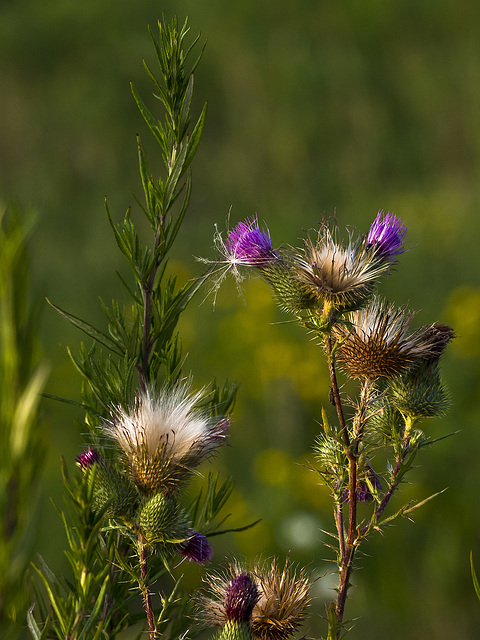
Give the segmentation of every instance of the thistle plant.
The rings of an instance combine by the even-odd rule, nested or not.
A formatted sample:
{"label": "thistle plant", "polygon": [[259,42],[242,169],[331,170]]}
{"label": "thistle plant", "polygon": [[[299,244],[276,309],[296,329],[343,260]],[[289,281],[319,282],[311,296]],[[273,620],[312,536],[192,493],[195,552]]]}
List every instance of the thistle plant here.
{"label": "thistle plant", "polygon": [[[214,383],[195,391],[192,374],[184,372],[185,360],[176,328],[179,317],[207,276],[179,285],[169,270],[169,255],[187,211],[191,190],[191,164],[199,144],[206,116],[206,104],[195,121],[191,112],[195,69],[201,56],[189,63],[198,38],[186,47],[189,29],[186,22],[180,29],[176,19],[159,23],[158,39],[151,33],[159,67],[157,75],[144,63],[163,111],[159,118],[152,114],[132,85],[133,96],[151,133],[160,146],[165,167],[159,178],[152,175],[139,137],[138,157],[145,202],[138,201],[140,214],[147,220],[151,234],[149,243],[141,241],[130,209],[120,223],[115,223],[107,205],[107,214],[116,242],[130,269],[130,279],[120,275],[129,302],[113,301],[111,305],[102,304],[108,328],[100,329],[51,303],[56,310],[90,338],[88,346],[82,343],[78,352],[69,349],[69,356],[82,378],[82,407],[85,413],[85,447],[77,457],[78,469],[73,479],[63,465],[67,509],[61,512],[69,544],[67,552],[73,575],[68,581],[56,575],[42,558],[35,568],[46,591],[46,599],[39,590],[40,623],[30,611],[27,622],[34,638],[52,637],[87,640],[103,637],[114,638],[118,631],[138,620],[131,610],[133,584],[142,597],[150,640],[166,632],[174,638],[184,634],[189,625],[187,595],[181,592],[180,579],[173,579],[175,567],[185,559],[202,565],[210,561],[214,552],[206,536],[218,529],[217,515],[233,489],[232,482],[209,474],[206,488],[187,505],[183,494],[193,473],[228,440],[230,414],[236,387],[227,383],[221,388]],[[153,589],[161,577],[160,592],[156,597]]]}
{"label": "thistle plant", "polygon": [[[384,531],[395,518],[408,517],[433,495],[419,502],[406,504],[389,514],[387,510],[397,489],[412,469],[418,451],[436,441],[420,429],[423,419],[440,416],[448,406],[448,394],[440,374],[440,357],[455,333],[451,327],[438,323],[413,328],[415,313],[405,306],[397,307],[379,296],[377,286],[381,278],[389,275],[405,250],[406,225],[394,214],[379,211],[366,234],[349,231],[343,240],[336,224],[322,223],[319,229],[306,237],[302,247],[273,247],[269,227],[260,225],[256,216],[239,223],[223,237],[217,229],[214,241],[220,254],[212,274],[214,290],[230,271],[239,282],[249,273],[263,278],[281,309],[291,315],[324,350],[330,383],[329,397],[334,410],[334,418],[322,409],[322,428],[313,446],[315,463],[310,468],[330,491],[335,531],[332,535],[338,577],[337,598],[327,606],[328,640],[337,640],[346,631],[345,608],[359,547],[375,531]],[[357,384],[356,396],[347,396],[341,376]]]}

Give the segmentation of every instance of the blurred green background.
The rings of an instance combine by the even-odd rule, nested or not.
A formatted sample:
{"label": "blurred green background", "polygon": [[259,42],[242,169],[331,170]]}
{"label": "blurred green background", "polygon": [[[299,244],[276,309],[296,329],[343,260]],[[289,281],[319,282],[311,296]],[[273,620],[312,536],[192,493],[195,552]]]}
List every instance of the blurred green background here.
{"label": "blurred green background", "polygon": [[[474,0],[394,0],[290,1],[146,0],[2,0],[0,7],[0,199],[15,198],[39,211],[32,262],[36,290],[62,307],[95,323],[103,323],[99,300],[124,296],[115,270],[124,270],[104,213],[104,196],[117,221],[140,193],[135,136],[141,134],[152,166],[160,166],[159,149],[152,143],[130,93],[131,80],[152,109],[151,88],[140,59],[155,59],[146,26],[155,26],[160,15],[188,17],[193,32],[209,42],[196,76],[197,114],[206,99],[210,107],[204,137],[193,166],[193,200],[173,258],[181,281],[203,271],[194,256],[213,257],[212,238],[215,222],[223,227],[230,208],[233,222],[255,213],[270,226],[274,244],[284,241],[295,244],[305,230],[336,211],[338,224],[367,230],[379,208],[395,212],[407,223],[410,248],[381,289],[391,300],[420,310],[419,325],[439,320],[454,325],[458,336],[445,355],[444,373],[452,394],[452,410],[444,419],[424,426],[433,437],[459,432],[422,453],[419,464],[395,504],[424,497],[448,486],[448,490],[417,513],[414,524],[400,520],[383,537],[374,534],[365,548],[346,615],[357,619],[351,638],[423,639],[472,639],[478,635],[480,612],[469,574],[469,553],[472,548],[480,571],[479,429],[480,285],[479,269],[480,137],[480,4]],[[278,554],[316,569],[318,608],[304,632],[318,638],[325,628],[320,616],[334,586],[324,530],[334,529],[327,492],[301,464],[308,458],[328,388],[321,349],[275,309],[265,284],[247,280],[240,298],[232,280],[219,291],[216,307],[199,295],[184,315],[180,329],[197,385],[227,377],[241,382],[230,446],[213,466],[235,478],[237,488],[229,507],[232,527],[263,518],[255,530],[214,540],[217,561],[235,552],[248,558]],[[48,448],[39,550],[54,567],[64,568],[62,527],[49,498],[61,504],[60,454],[72,463],[81,446],[82,413],[67,404],[44,403]],[[42,334],[45,356],[52,368],[47,392],[79,400],[80,380],[66,356],[65,345],[77,347],[82,337],[45,305]],[[199,577],[190,567],[192,585]]]}

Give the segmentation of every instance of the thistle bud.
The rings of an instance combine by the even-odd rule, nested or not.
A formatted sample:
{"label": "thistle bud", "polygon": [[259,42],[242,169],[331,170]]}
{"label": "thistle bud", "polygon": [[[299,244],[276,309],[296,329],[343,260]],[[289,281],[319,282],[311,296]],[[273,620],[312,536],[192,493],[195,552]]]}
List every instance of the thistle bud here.
{"label": "thistle bud", "polygon": [[409,370],[403,375],[393,381],[390,388],[390,395],[393,406],[404,416],[412,420],[443,415],[448,407],[449,401],[449,396],[445,386],[442,382],[438,362],[424,361]]}
{"label": "thistle bud", "polygon": [[[356,501],[365,503],[373,501],[374,497],[374,493],[372,493],[372,488],[375,493],[382,489],[382,483],[380,478],[369,464],[365,466],[364,476],[357,482],[356,493]],[[349,498],[349,489],[345,487],[341,495],[342,502],[346,502]]]}
{"label": "thistle bud", "polygon": [[311,600],[309,595],[310,580],[303,570],[297,571],[293,569],[287,559],[283,570],[279,570],[275,558],[271,564],[261,566],[256,563],[249,572],[235,563],[229,566],[228,577],[217,574],[211,574],[205,577],[213,598],[200,595],[197,599],[199,617],[208,624],[221,626],[223,628],[218,638],[225,640],[249,640],[253,637],[262,640],[286,640],[299,629],[305,617],[305,611]]}
{"label": "thistle bud", "polygon": [[295,272],[291,267],[287,261],[279,262],[270,265],[264,269],[263,275],[270,286],[274,297],[279,307],[284,311],[298,314],[305,310],[312,309],[318,306],[319,298],[301,282],[297,278]]}
{"label": "thistle bud", "polygon": [[252,574],[235,563],[231,563],[228,568],[226,575],[212,573],[206,576],[205,580],[208,586],[209,596],[201,594],[197,597],[197,609],[198,617],[206,624],[210,626],[221,626],[222,630],[218,637],[224,640],[252,640],[250,625],[253,610],[260,596],[257,585]]}
{"label": "thistle bud", "polygon": [[248,623],[244,622],[239,622],[235,620],[228,620],[222,630],[215,639],[218,640],[255,640],[251,633]]}
{"label": "thistle bud", "polygon": [[78,455],[76,459],[78,464],[84,472],[85,471],[91,468],[100,460],[101,456],[96,450],[89,446],[87,450],[83,451]]}
{"label": "thistle bud", "polygon": [[188,528],[185,516],[178,503],[174,497],[165,495],[161,493],[157,493],[147,499],[139,510],[138,517],[138,524],[144,538],[149,545],[159,550],[168,549],[171,553],[178,549],[178,545],[188,538]]}
{"label": "thistle bud", "polygon": [[265,224],[263,230],[260,228],[257,216],[238,223],[232,230],[230,230],[224,243],[216,241],[217,247],[226,260],[231,263],[234,267],[239,265],[256,267],[262,269],[277,258],[273,249],[270,237],[270,233],[268,228]]}
{"label": "thistle bud", "polygon": [[203,564],[210,561],[213,556],[213,550],[205,536],[199,532],[191,529],[188,529],[188,538],[184,544],[182,544],[179,550],[180,554],[189,560],[197,563],[198,564]]}
{"label": "thistle bud", "polygon": [[78,455],[77,461],[84,473],[91,473],[95,467],[93,502],[93,507],[96,512],[104,511],[103,515],[108,518],[116,518],[130,520],[138,505],[140,498],[138,491],[127,475],[119,471],[105,459],[94,448],[90,447]]}

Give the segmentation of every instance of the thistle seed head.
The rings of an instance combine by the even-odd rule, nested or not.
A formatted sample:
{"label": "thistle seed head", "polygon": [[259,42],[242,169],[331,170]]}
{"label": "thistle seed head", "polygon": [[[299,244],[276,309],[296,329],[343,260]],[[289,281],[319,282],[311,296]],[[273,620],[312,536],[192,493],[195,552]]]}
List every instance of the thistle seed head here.
{"label": "thistle seed head", "polygon": [[330,230],[325,226],[321,230],[315,243],[310,237],[305,243],[303,255],[295,257],[294,267],[299,284],[307,295],[311,296],[317,300],[318,306],[326,304],[335,308],[340,313],[357,309],[365,305],[370,298],[379,277],[388,270],[389,265],[383,260],[379,260],[374,250],[368,247],[364,240],[360,237],[355,240],[351,238],[347,247],[335,240]]}
{"label": "thistle seed head", "polygon": [[260,597],[253,610],[251,628],[254,636],[263,640],[285,640],[295,633],[304,621],[305,611],[311,600],[309,594],[310,582],[308,577],[303,570],[297,571],[292,567],[288,558],[282,571],[279,567],[275,558],[270,565],[253,569],[260,592]]}
{"label": "thistle seed head", "polygon": [[139,394],[132,409],[128,411],[119,406],[112,412],[113,420],[105,426],[106,433],[117,442],[121,449],[125,465],[130,472],[132,479],[143,493],[150,494],[159,491],[170,492],[179,487],[186,479],[192,470],[212,454],[217,448],[225,443],[228,434],[229,424],[228,418],[218,421],[197,406],[202,397],[202,391],[191,395],[189,384],[182,383],[171,389],[164,388],[156,398],[150,391]]}
{"label": "thistle seed head", "polygon": [[334,334],[339,342],[338,351],[338,360],[349,375],[355,378],[391,378],[403,372],[416,361],[429,357],[432,349],[432,342],[424,328],[410,332],[410,325],[414,313],[403,308],[397,308],[375,298],[364,308],[349,315],[349,324],[337,324],[334,328]]}

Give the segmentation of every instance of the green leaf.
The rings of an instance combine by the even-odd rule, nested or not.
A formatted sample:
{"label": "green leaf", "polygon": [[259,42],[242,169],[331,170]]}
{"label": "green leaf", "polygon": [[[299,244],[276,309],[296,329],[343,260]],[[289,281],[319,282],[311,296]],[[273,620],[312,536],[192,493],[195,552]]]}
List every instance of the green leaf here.
{"label": "green leaf", "polygon": [[187,167],[185,165],[188,152],[188,145],[183,145],[178,155],[175,160],[174,164],[166,182],[165,189],[164,212],[168,211],[171,207],[177,185],[180,178]]}
{"label": "green leaf", "polygon": [[475,569],[473,561],[473,551],[470,551],[470,563],[472,579],[475,591],[476,594],[478,599],[480,600],[480,586]]}
{"label": "green leaf", "polygon": [[11,449],[12,455],[15,460],[20,460],[24,455],[31,440],[31,429],[36,420],[36,412],[41,392],[46,382],[48,376],[49,370],[46,365],[40,365],[34,373],[18,401],[13,420],[11,432]]}
{"label": "green leaf", "polygon": [[185,170],[189,167],[198,148],[202,135],[207,113],[207,103],[205,103],[200,116],[190,137],[188,145],[188,151],[185,162],[184,169]]}
{"label": "green leaf", "polygon": [[114,341],[112,341],[110,337],[97,329],[85,321],[65,311],[47,299],[48,304],[58,312],[62,316],[83,332],[93,339],[118,355],[123,355],[118,349]]}
{"label": "green leaf", "polygon": [[46,640],[48,637],[50,626],[50,621],[48,617],[41,631],[40,630],[33,615],[33,611],[35,607],[35,602],[28,610],[26,616],[27,625],[34,639],[35,640]]}
{"label": "green leaf", "polygon": [[226,529],[218,531],[213,531],[208,533],[206,537],[211,537],[219,535],[223,535],[227,533],[235,533],[244,531],[249,529],[255,526],[263,520],[260,518],[244,526],[235,528]]}
{"label": "green leaf", "polygon": [[136,103],[139,110],[142,116],[150,130],[159,144],[163,147],[164,142],[163,133],[158,124],[158,121],[148,109],[139,95],[133,83],[131,83],[131,90]]}
{"label": "green leaf", "polygon": [[[67,633],[67,620],[68,614],[66,610],[66,605],[68,601],[67,591],[58,578],[39,554],[38,555],[41,566],[40,568],[35,565],[33,567],[40,577],[46,589],[50,603],[56,614],[58,621],[64,633]],[[57,590],[57,595],[53,592]]]}

